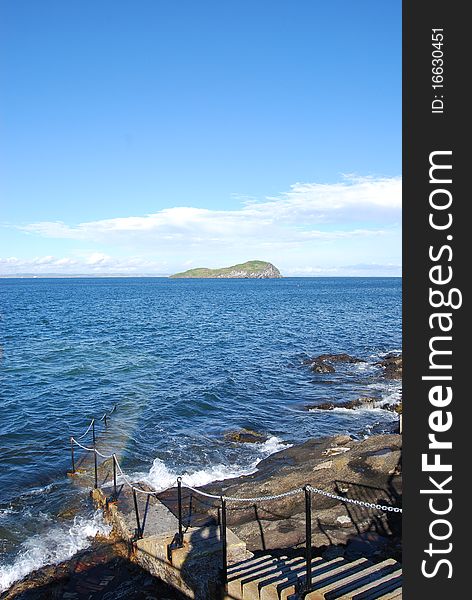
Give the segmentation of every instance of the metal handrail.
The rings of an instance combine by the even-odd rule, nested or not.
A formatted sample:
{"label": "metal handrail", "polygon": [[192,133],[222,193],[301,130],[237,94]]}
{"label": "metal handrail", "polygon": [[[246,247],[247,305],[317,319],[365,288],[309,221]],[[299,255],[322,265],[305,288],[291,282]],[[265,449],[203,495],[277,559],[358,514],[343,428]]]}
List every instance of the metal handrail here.
{"label": "metal handrail", "polygon": [[[173,541],[168,547],[168,553],[170,557],[173,549],[183,547],[183,513],[182,486],[201,496],[219,501],[221,506],[220,535],[222,546],[222,554],[221,577],[223,586],[226,587],[228,578],[227,533],[226,532],[228,502],[254,503],[272,501],[303,493],[305,498],[305,577],[298,592],[304,596],[311,590],[312,560],[312,494],[318,494],[345,503],[355,504],[364,508],[391,512],[402,513],[402,508],[393,506],[371,503],[342,496],[314,487],[309,484],[278,494],[253,497],[239,497],[211,494],[200,490],[184,483],[182,476],[176,478],[177,490],[177,507],[178,529]],[[113,501],[118,502],[117,485],[117,471],[132,492],[137,526],[135,540],[143,538],[143,526],[141,522],[137,498],[137,493],[156,496],[166,490],[145,490],[133,484],[121,467],[115,453],[107,455],[96,450],[94,420],[93,418],[86,433],[92,428],[94,444],[92,448],[83,445],[74,437],[70,437],[71,451],[72,473],[76,473],[75,467],[74,444],[86,451],[94,453],[94,488],[98,488],[98,456],[106,460],[111,458],[113,462]],[[106,423],[106,413],[101,419]],[[117,409],[115,405],[109,415]]]}

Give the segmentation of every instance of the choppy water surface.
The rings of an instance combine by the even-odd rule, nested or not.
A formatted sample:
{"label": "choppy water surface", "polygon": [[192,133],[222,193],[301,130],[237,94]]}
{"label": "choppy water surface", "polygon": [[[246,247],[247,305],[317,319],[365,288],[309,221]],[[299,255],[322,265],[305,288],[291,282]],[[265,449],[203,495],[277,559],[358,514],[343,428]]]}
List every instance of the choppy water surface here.
{"label": "choppy water surface", "polygon": [[[117,405],[102,445],[115,449],[124,446],[123,460],[129,472],[145,475],[153,484],[163,488],[173,484],[176,474],[185,473],[190,484],[200,484],[255,470],[259,460],[287,444],[300,442],[311,437],[346,432],[360,436],[391,428],[396,416],[386,410],[305,411],[304,406],[327,400],[338,402],[369,395],[389,400],[398,395],[400,383],[383,381],[374,364],[384,353],[401,348],[401,280],[374,278],[288,278],[280,280],[175,280],[160,278],[124,279],[0,279],[0,542],[0,589],[43,563],[60,561],[87,544],[89,536],[106,527],[64,473],[70,467],[69,436],[84,431],[90,419]],[[323,353],[345,352],[364,359],[368,363],[337,365],[335,374],[314,374],[302,363],[307,357]],[[244,427],[267,433],[269,440],[260,444],[229,444],[223,433]],[[74,505],[74,517],[63,509]]]}

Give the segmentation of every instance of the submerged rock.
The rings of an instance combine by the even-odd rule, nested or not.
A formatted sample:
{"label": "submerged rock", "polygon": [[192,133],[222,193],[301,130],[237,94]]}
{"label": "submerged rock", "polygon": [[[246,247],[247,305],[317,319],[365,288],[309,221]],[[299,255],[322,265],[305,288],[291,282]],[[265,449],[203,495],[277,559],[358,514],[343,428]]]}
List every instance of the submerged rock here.
{"label": "submerged rock", "polygon": [[332,363],[356,363],[365,362],[364,360],[357,358],[345,353],[338,354],[323,354],[304,361],[304,364],[310,365],[312,371],[319,373],[332,373],[336,371]]}
{"label": "submerged rock", "polygon": [[389,354],[380,361],[374,364],[377,366],[381,366],[384,370],[384,377],[388,379],[402,379],[402,354]]}
{"label": "submerged rock", "polygon": [[318,373],[331,373],[335,372],[335,368],[331,365],[327,364],[322,361],[317,361],[311,364],[311,370]]}
{"label": "submerged rock", "polygon": [[239,443],[261,443],[267,441],[268,437],[266,434],[254,431],[249,429],[244,428],[240,430],[227,432],[224,437],[227,441]]}
{"label": "submerged rock", "polygon": [[358,363],[365,362],[364,360],[350,355],[345,353],[338,354],[322,354],[312,360],[319,361],[335,362]]}
{"label": "submerged rock", "polygon": [[339,402],[334,403],[330,401],[323,402],[315,404],[308,405],[304,408],[307,410],[332,410],[336,408],[345,408],[349,409],[366,408],[374,408],[381,398],[371,397],[360,397],[359,399]]}

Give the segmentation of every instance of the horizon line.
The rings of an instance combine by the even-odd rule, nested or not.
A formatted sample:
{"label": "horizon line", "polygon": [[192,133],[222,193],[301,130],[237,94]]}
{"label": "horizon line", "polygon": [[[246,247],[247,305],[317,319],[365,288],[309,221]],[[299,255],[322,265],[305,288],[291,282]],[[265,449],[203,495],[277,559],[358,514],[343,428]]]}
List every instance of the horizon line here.
{"label": "horizon line", "polygon": [[[96,275],[92,274],[27,274],[0,274],[0,279],[85,279],[90,278],[94,279],[133,278],[157,278],[174,279],[172,275],[138,274],[129,275],[127,274],[100,274]],[[184,277],[175,279],[236,279],[247,279],[251,280],[260,279],[267,279],[310,278],[389,278],[402,279],[402,275],[288,275],[277,278],[225,277]]]}

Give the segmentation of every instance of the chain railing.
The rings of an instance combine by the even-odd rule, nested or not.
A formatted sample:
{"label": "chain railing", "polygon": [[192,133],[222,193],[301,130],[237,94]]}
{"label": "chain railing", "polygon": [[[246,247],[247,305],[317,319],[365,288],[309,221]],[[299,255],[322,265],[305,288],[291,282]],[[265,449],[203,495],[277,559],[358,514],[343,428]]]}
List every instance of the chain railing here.
{"label": "chain railing", "polygon": [[[304,493],[305,507],[305,576],[298,591],[303,595],[310,591],[311,581],[312,549],[312,494],[323,496],[344,503],[356,505],[362,508],[386,512],[402,514],[402,508],[396,506],[373,503],[338,495],[307,484],[278,494],[264,495],[252,497],[241,497],[212,494],[191,486],[185,483],[181,475],[176,478],[177,494],[177,508],[178,530],[168,548],[169,558],[173,549],[183,547],[184,536],[183,527],[183,511],[182,486],[196,494],[219,502],[221,511],[220,526],[220,536],[223,554],[221,571],[223,584],[226,588],[228,567],[226,530],[227,516],[227,503],[248,503],[269,502],[282,499]],[[137,497],[138,493],[148,496],[153,496],[157,498],[157,495],[175,487],[171,486],[163,490],[143,489],[135,485],[123,470],[115,453],[105,454],[96,449],[95,419],[92,419],[84,434],[76,438],[70,437],[71,448],[72,475],[75,471],[74,445],[85,451],[94,453],[94,487],[98,488],[98,466],[97,457],[107,460],[112,459],[113,463],[113,493],[110,501],[118,502],[118,492],[117,488],[118,474],[123,482],[132,490],[137,528],[136,529],[135,540],[143,537],[143,529],[139,512]],[[78,441],[84,438],[91,429],[93,437],[93,447],[86,446]],[[105,413],[101,419],[107,426],[107,419],[116,409],[116,404],[110,413]]]}

